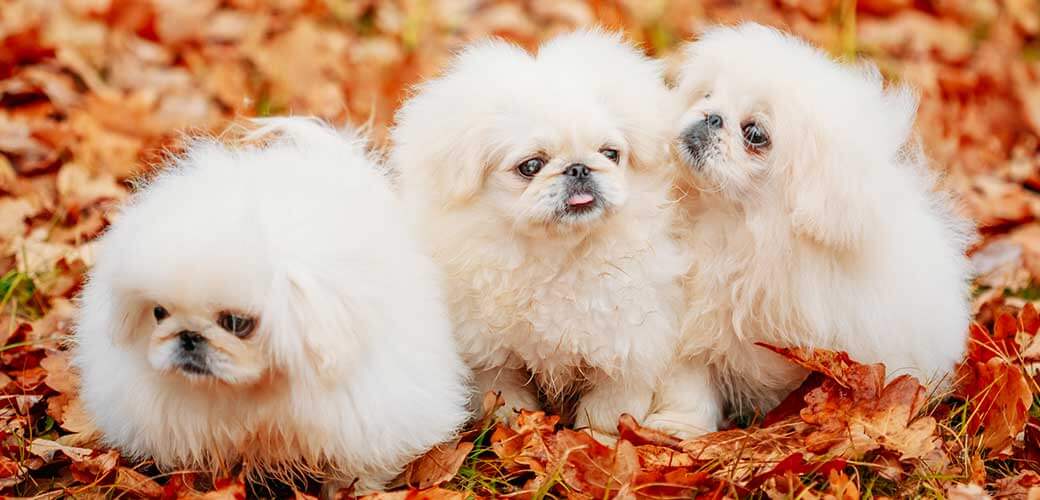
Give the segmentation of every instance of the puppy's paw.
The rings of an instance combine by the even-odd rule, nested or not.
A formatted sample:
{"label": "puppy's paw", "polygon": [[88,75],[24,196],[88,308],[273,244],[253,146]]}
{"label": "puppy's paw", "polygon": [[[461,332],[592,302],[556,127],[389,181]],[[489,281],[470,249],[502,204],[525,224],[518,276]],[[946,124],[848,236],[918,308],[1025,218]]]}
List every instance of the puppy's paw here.
{"label": "puppy's paw", "polygon": [[[541,407],[534,384],[526,374],[516,370],[502,369],[477,372],[475,379],[478,392],[472,403],[474,411],[480,411],[486,400],[489,392],[499,394],[504,404],[494,412],[495,419],[503,422],[511,423],[520,410],[539,411]],[[485,413],[488,408],[484,408]]]}
{"label": "puppy's paw", "polygon": [[616,435],[620,416],[627,413],[640,419],[647,414],[650,409],[653,389],[629,386],[611,381],[601,383],[586,393],[579,403],[575,417],[575,428],[587,428],[596,433],[607,435]]}
{"label": "puppy's paw", "polygon": [[691,439],[717,430],[717,421],[712,415],[706,415],[702,413],[686,413],[670,411],[660,411],[649,415],[642,424],[643,426],[673,435],[683,440]]}

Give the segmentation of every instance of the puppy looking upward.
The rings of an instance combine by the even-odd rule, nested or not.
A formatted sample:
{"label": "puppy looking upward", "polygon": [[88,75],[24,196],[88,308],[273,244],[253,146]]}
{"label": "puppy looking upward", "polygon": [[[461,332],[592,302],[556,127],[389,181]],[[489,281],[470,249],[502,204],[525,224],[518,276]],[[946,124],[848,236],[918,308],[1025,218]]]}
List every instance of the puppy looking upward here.
{"label": "puppy looking upward", "polygon": [[917,99],[904,87],[884,89],[882,77],[873,66],[843,67],[801,40],[749,23],[738,28],[716,28],[688,48],[677,91],[685,109],[675,133],[680,159],[684,244],[695,260],[686,284],[688,300],[683,326],[687,365],[662,391],[663,408],[650,422],[688,435],[714,429],[722,400],[738,410],[769,409],[805,375],[754,342],[847,351],[860,362],[886,363],[889,375],[908,373],[933,383],[947,375],[964,353],[969,316],[968,268],[964,254],[970,228],[954,215],[945,196],[933,192],[934,180],[911,134]]}
{"label": "puppy looking upward", "polygon": [[626,412],[643,419],[650,408],[653,390],[678,344],[677,307],[680,297],[679,277],[687,269],[668,233],[672,218],[669,200],[667,138],[670,131],[659,115],[671,98],[660,77],[661,67],[613,35],[580,31],[549,41],[534,55],[501,41],[478,42],[462,52],[443,76],[423,84],[398,113],[391,163],[401,172],[404,196],[423,238],[445,271],[448,300],[464,357],[475,370],[479,390],[502,390],[507,409],[539,407],[539,392],[553,405],[578,395],[578,407],[561,409],[576,416],[576,423],[602,433],[615,433],[619,414]]}
{"label": "puppy looking upward", "polygon": [[357,480],[357,491],[378,490],[412,459],[452,435],[467,420],[468,370],[455,349],[435,267],[408,231],[398,201],[374,165],[366,159],[360,143],[303,117],[264,120],[256,137],[274,136],[267,145],[236,148],[214,141],[198,141],[136,195],[101,240],[98,257],[82,296],[76,335],[76,363],[82,375],[81,398],[107,442],[135,458],[153,458],[161,468],[200,468],[216,472],[244,461],[254,473],[282,475],[320,470],[333,482]]}

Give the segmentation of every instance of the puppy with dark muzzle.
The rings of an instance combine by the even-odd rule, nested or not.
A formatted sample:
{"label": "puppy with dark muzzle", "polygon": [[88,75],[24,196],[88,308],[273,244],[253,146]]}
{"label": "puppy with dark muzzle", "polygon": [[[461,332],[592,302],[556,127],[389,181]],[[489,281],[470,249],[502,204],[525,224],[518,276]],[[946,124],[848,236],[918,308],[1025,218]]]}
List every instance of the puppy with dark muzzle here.
{"label": "puppy with dark muzzle", "polygon": [[517,408],[539,409],[544,402],[576,418],[576,424],[602,434],[615,434],[619,415],[628,412],[641,420],[651,410],[653,391],[676,349],[679,278],[687,267],[669,235],[672,219],[666,138],[669,131],[659,114],[670,98],[658,65],[614,36],[597,32],[579,32],[548,41],[535,55],[503,42],[482,42],[463,50],[443,76],[423,84],[397,115],[392,163],[401,173],[402,191],[425,242],[445,271],[447,293],[463,355],[475,370],[480,394],[489,390],[501,391],[507,403],[502,415],[510,417]]}
{"label": "puppy with dark muzzle", "polygon": [[377,166],[368,160],[362,142],[307,118],[264,119],[240,144],[198,139],[138,191],[98,243],[97,258],[82,295],[77,323],[75,357],[81,376],[80,397],[106,442],[133,458],[153,459],[161,469],[185,468],[221,473],[242,462],[251,476],[318,473],[332,485],[356,483],[356,492],[380,489],[416,456],[450,437],[467,418],[467,369],[456,352],[435,266],[408,231],[399,203]]}
{"label": "puppy with dark muzzle", "polygon": [[759,25],[749,24],[733,28],[715,28],[689,46],[676,91],[683,112],[676,128],[682,241],[694,261],[686,280],[687,303],[683,323],[683,364],[668,377],[659,396],[661,407],[649,420],[654,425],[687,436],[714,430],[725,407],[742,413],[766,412],[800,382],[806,373],[755,343],[846,351],[859,362],[884,363],[890,376],[909,374],[941,387],[964,352],[969,316],[968,267],[964,252],[970,229],[955,213],[947,197],[939,191],[911,132],[917,103],[912,92],[898,85],[887,88],[874,66],[845,67],[799,39]]}

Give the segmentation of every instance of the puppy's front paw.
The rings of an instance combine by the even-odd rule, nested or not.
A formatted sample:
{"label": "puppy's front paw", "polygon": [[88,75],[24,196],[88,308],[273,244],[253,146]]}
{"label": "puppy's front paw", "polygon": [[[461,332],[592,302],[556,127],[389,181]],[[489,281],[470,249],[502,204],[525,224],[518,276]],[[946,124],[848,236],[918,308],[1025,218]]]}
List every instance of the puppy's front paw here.
{"label": "puppy's front paw", "polygon": [[519,370],[501,369],[479,372],[474,376],[478,392],[473,402],[475,412],[480,410],[478,406],[482,405],[488,392],[498,392],[504,404],[494,412],[495,419],[508,423],[512,421],[520,410],[539,411],[541,407],[534,384],[526,374]]}
{"label": "puppy's front paw", "polygon": [[649,412],[652,396],[652,389],[626,386],[620,383],[611,382],[603,382],[585,394],[579,403],[575,417],[575,428],[586,428],[593,432],[593,436],[601,435],[614,436],[611,440],[616,440],[619,419],[621,415],[626,413],[634,416],[638,419],[642,418]]}
{"label": "puppy's front paw", "polygon": [[684,440],[691,439],[717,430],[717,422],[713,415],[708,415],[701,413],[686,413],[671,411],[660,411],[649,415],[642,424],[643,426],[670,434]]}

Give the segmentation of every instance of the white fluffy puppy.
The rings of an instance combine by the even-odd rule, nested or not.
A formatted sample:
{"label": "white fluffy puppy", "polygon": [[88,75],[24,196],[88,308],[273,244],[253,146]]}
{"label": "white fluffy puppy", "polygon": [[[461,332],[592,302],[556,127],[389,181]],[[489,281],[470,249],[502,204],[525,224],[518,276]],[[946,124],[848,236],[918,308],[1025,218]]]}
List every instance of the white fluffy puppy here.
{"label": "white fluffy puppy", "polygon": [[435,266],[410,235],[398,203],[380,172],[364,156],[362,144],[310,119],[290,118],[265,120],[252,137],[275,136],[269,144],[235,149],[213,141],[199,141],[136,195],[101,241],[98,258],[83,293],[77,331],[76,361],[82,375],[82,398],[108,443],[137,458],[153,457],[161,467],[224,468],[242,461],[255,472],[279,474],[319,470],[336,482],[357,479],[359,491],[378,489],[414,457],[451,436],[467,417],[467,370],[455,348]]}
{"label": "white fluffy puppy", "polygon": [[970,228],[954,214],[946,197],[933,192],[934,180],[911,135],[917,100],[907,88],[884,89],[882,77],[873,66],[855,68],[840,65],[802,41],[756,24],[714,29],[688,48],[677,91],[685,109],[677,131],[685,245],[695,260],[687,282],[688,302],[683,327],[687,365],[660,394],[663,408],[650,422],[688,435],[715,428],[722,401],[739,410],[768,409],[801,381],[804,373],[754,343],[842,350],[861,362],[885,362],[890,374],[910,373],[933,383],[947,375],[964,353],[969,316],[968,267],[964,254]]}
{"label": "white fluffy puppy", "polygon": [[681,275],[687,268],[668,232],[673,217],[669,194],[667,138],[671,132],[659,115],[672,97],[661,81],[661,67],[621,41],[619,36],[592,31],[569,34],[545,43],[535,55],[498,40],[474,44],[461,53],[443,76],[423,84],[397,115],[392,163],[400,172],[405,199],[418,218],[419,229],[446,274],[448,298],[464,357],[476,371],[478,389],[502,391],[507,410],[539,407],[539,395],[562,412],[575,415],[577,425],[603,433],[616,433],[617,418],[625,411],[641,419],[649,412],[654,387],[677,346]]}

